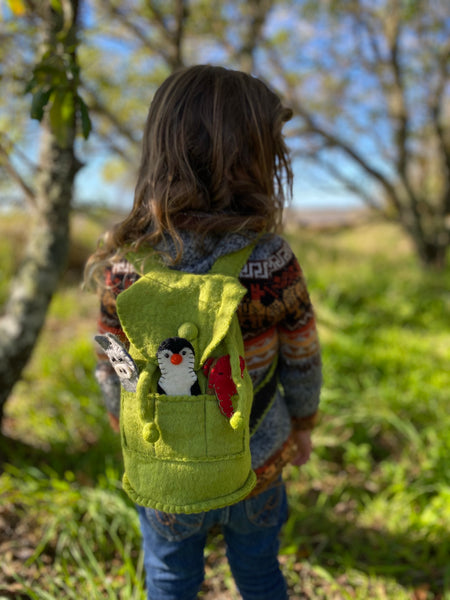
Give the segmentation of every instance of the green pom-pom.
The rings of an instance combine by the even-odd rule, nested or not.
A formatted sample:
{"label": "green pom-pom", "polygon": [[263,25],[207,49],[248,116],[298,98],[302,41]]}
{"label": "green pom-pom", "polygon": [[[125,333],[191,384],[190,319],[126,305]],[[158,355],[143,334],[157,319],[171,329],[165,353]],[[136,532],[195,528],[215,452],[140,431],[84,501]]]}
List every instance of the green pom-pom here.
{"label": "green pom-pom", "polygon": [[190,322],[186,322],[179,327],[178,332],[178,336],[186,339],[191,342],[198,337],[198,329],[196,325]]}
{"label": "green pom-pom", "polygon": [[244,426],[244,420],[240,411],[236,411],[232,416],[230,419],[230,423],[231,427],[235,430],[239,430],[243,428]]}
{"label": "green pom-pom", "polygon": [[160,435],[160,433],[156,425],[152,422],[146,424],[143,429],[142,436],[143,434],[143,439],[147,442],[153,444],[159,439]]}

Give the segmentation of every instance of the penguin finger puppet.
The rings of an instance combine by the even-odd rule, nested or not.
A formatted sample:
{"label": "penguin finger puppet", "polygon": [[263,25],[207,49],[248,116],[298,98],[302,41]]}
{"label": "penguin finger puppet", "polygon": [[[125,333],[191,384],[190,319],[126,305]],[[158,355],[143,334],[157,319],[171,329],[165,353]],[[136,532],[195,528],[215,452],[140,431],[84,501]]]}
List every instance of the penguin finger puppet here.
{"label": "penguin finger puppet", "polygon": [[108,357],[111,364],[118,376],[121,384],[126,391],[132,392],[136,392],[136,389],[139,376],[139,372],[136,365],[123,344],[116,336],[110,333],[103,335],[96,335],[94,339],[103,349]]}
{"label": "penguin finger puppet", "polygon": [[161,374],[157,388],[158,393],[168,395],[199,395],[201,392],[197,377],[194,368],[195,356],[194,349],[190,342],[183,338],[174,337],[164,340],[160,345],[157,352],[157,360]]}

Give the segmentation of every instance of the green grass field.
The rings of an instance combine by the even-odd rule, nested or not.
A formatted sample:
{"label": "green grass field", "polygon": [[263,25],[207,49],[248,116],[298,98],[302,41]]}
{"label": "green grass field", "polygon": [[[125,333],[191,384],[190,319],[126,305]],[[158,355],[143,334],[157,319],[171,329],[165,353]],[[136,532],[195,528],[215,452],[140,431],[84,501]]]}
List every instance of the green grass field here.
{"label": "green grass field", "polygon": [[[288,236],[304,269],[318,318],[324,361],[324,385],[320,423],[314,433],[315,452],[311,461],[300,470],[290,466],[286,471],[291,510],[282,541],[281,559],[293,599],[419,600],[450,599],[450,339],[450,273],[427,273],[417,267],[407,242],[394,225],[368,223],[353,229],[290,232]],[[118,438],[110,430],[93,374],[94,363],[93,344],[97,305],[95,297],[79,290],[80,268],[99,230],[99,224],[80,216],[74,218],[71,268],[53,302],[32,361],[7,406],[2,448],[3,470],[0,476],[0,598],[56,600],[63,598],[140,600],[145,598],[138,521],[133,507],[121,490],[121,458]],[[204,599],[239,599],[228,569],[220,534],[213,535],[207,547]],[[10,249],[21,229],[16,217],[2,220],[0,299],[6,298],[8,280],[15,267]]]}

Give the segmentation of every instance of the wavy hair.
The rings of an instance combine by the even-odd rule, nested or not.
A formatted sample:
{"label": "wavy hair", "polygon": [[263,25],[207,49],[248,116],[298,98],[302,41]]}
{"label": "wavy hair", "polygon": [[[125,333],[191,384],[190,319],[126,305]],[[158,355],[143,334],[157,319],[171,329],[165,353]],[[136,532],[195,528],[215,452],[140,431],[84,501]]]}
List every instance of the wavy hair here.
{"label": "wavy hair", "polygon": [[119,258],[125,249],[136,249],[145,243],[155,248],[167,233],[173,240],[177,249],[175,264],[182,254],[182,242],[178,232],[180,228],[186,227],[203,235],[213,232],[276,231],[281,222],[283,208],[292,191],[292,173],[289,153],[282,134],[282,125],[292,117],[292,111],[283,106],[278,96],[262,81],[245,73],[216,66],[198,65],[176,71],[165,80],[155,93],[146,121],[133,207],[128,216],[105,235],[88,262],[88,270]]}

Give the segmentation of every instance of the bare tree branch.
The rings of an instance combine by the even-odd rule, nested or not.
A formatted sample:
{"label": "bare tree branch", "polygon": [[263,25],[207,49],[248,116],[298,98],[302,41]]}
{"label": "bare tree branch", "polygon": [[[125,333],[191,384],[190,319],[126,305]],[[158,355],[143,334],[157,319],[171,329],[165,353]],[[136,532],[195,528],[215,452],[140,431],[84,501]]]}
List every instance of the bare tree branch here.
{"label": "bare tree branch", "polygon": [[292,156],[302,156],[310,159],[312,163],[319,165],[323,170],[325,172],[332,176],[335,180],[342,184],[346,190],[362,199],[366,205],[374,209],[379,212],[384,212],[382,209],[382,205],[372,196],[368,192],[367,187],[357,182],[355,178],[351,178],[343,173],[343,171],[337,167],[336,163],[334,163],[317,153],[307,155],[294,152]]}
{"label": "bare tree branch", "polygon": [[399,12],[398,2],[396,1],[391,4],[391,11],[385,17],[383,24],[386,38],[389,48],[389,60],[388,64],[393,74],[393,87],[390,93],[390,108],[393,122],[395,125],[395,139],[397,151],[397,169],[406,183],[406,167],[408,160],[408,148],[407,143],[409,131],[409,127],[408,112],[406,107],[405,90],[402,68],[399,61],[399,49],[401,34],[401,18]]}
{"label": "bare tree branch", "polygon": [[[137,39],[147,48],[151,51],[157,53],[162,56],[167,63],[171,62],[169,55],[163,43],[162,45],[155,42],[151,36],[147,34],[148,29],[143,28],[132,20],[133,13],[128,14],[124,8],[120,8],[109,0],[101,0],[101,4],[108,13],[111,18],[116,19]],[[167,34],[165,27],[161,27],[161,31],[166,38]],[[155,23],[159,23],[158,18]]]}
{"label": "bare tree branch", "polygon": [[126,125],[126,124],[117,114],[100,99],[97,92],[85,81],[80,84],[87,94],[89,99],[89,108],[91,113],[105,118],[115,129],[121,135],[133,145],[139,143],[134,131]]}
{"label": "bare tree branch", "polygon": [[150,0],[147,1],[147,7],[151,13],[153,18],[152,22],[156,27],[163,41],[158,43],[151,35],[151,29],[145,26],[150,23],[145,21],[143,27],[140,20],[135,19],[135,13],[131,11],[127,12],[125,8],[119,6],[109,0],[101,0],[101,4],[111,17],[118,20],[126,29],[148,49],[162,57],[172,71],[184,65],[183,64],[182,43],[184,38],[185,22],[188,15],[188,4],[187,0],[175,0],[175,5],[173,13],[174,21],[173,29],[156,4]]}
{"label": "bare tree branch", "polygon": [[317,121],[299,101],[298,99],[290,97],[290,103],[292,108],[305,122],[310,132],[320,135],[326,142],[328,146],[340,149],[345,154],[361,167],[364,171],[379,183],[392,200],[398,210],[401,210],[401,204],[398,197],[397,191],[392,183],[385,177],[383,173],[374,167],[353,147],[346,141],[330,131],[328,131],[322,126]]}
{"label": "bare tree branch", "polygon": [[[183,66],[184,63],[183,58],[182,45],[185,33],[185,23],[188,16],[188,0],[175,0],[175,5],[172,14],[174,18],[174,26],[170,28],[170,22],[166,19],[157,6],[152,0],[147,0],[147,4],[153,16],[159,31],[167,43],[167,50],[164,51],[165,60],[169,66],[170,70],[172,71]],[[158,46],[159,53],[161,53],[161,46]]]}
{"label": "bare tree branch", "polygon": [[445,117],[444,112],[444,105],[446,98],[445,93],[449,78],[450,70],[450,41],[448,41],[441,53],[439,62],[438,79],[434,92],[430,99],[430,108],[431,118],[440,147],[443,158],[443,162],[446,173],[445,186],[443,194],[442,211],[444,217],[450,214],[450,135],[446,129],[444,122]]}
{"label": "bare tree branch", "polygon": [[[399,2],[396,0],[390,4],[390,12],[379,19],[382,32],[376,33],[374,23],[374,8],[360,6],[354,15],[356,23],[366,32],[377,61],[374,65],[366,65],[372,74],[377,76],[379,83],[379,89],[383,92],[386,102],[386,106],[394,132],[393,131],[396,171],[412,203],[417,204],[418,200],[414,191],[409,181],[407,167],[410,161],[409,150],[410,127],[403,68],[400,61],[400,47],[402,35],[402,21]],[[384,35],[387,51],[383,56],[378,39],[380,35]],[[388,78],[383,74],[389,73]]]}
{"label": "bare tree branch", "polygon": [[0,144],[0,164],[5,170],[9,175],[14,182],[18,185],[24,194],[27,201],[34,207],[36,206],[36,193],[28,184],[19,172],[14,166],[10,159],[10,154],[2,144]]}
{"label": "bare tree branch", "polygon": [[175,20],[175,25],[173,33],[173,46],[174,50],[171,65],[172,70],[183,66],[183,58],[182,45],[185,33],[185,24],[188,14],[188,0],[176,0],[176,4],[174,12]]}
{"label": "bare tree branch", "polygon": [[244,5],[249,14],[248,23],[244,33],[240,47],[236,48],[234,52],[234,57],[239,63],[242,70],[248,73],[255,72],[255,61],[254,57],[255,51],[261,43],[264,26],[267,20],[268,14],[272,7],[274,2],[273,0],[249,0]]}

